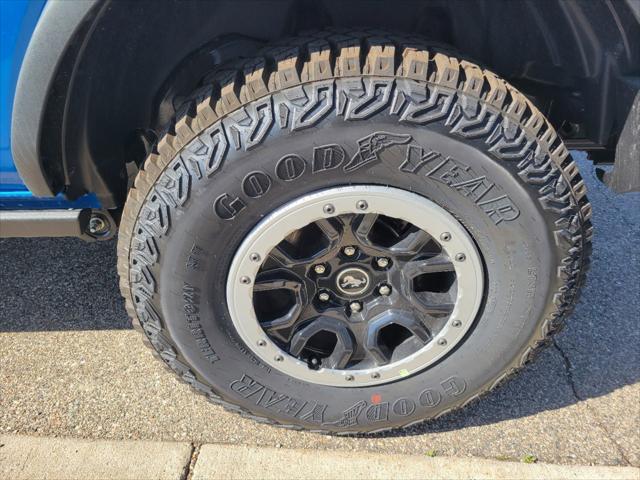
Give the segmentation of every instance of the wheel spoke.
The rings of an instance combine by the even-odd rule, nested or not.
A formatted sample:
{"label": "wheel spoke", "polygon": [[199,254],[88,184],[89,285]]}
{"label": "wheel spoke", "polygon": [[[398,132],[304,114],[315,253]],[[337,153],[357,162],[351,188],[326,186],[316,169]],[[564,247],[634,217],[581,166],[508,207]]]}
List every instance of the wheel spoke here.
{"label": "wheel spoke", "polygon": [[454,304],[449,303],[435,304],[424,303],[420,302],[422,306],[420,310],[428,315],[437,317],[440,316],[447,316],[451,314],[454,308]]}
{"label": "wheel spoke", "polygon": [[290,353],[299,357],[304,351],[314,336],[322,332],[326,332],[335,335],[336,342],[334,347],[330,354],[322,359],[321,364],[322,368],[337,369],[342,369],[346,367],[353,354],[355,347],[353,340],[346,326],[341,322],[335,319],[328,317],[319,317],[311,323],[297,332],[296,332],[291,341],[289,349]]}
{"label": "wheel spoke", "polygon": [[420,294],[411,291],[406,297],[410,305],[421,315],[425,315],[429,317],[436,318],[450,315],[455,307],[455,304],[448,301],[441,301],[442,294],[430,294],[427,292]]}
{"label": "wheel spoke", "polygon": [[316,221],[315,223],[322,232],[324,236],[328,239],[331,245],[333,245],[339,241],[341,236],[341,232],[336,227],[334,223],[331,219],[326,218]]}
{"label": "wheel spoke", "polygon": [[299,292],[302,288],[302,284],[298,281],[285,279],[265,279],[264,280],[258,279],[254,286],[254,292],[259,292],[277,290],[291,290],[295,292]]}
{"label": "wheel spoke", "polygon": [[455,267],[449,258],[444,255],[440,254],[430,258],[410,261],[406,263],[403,269],[407,278],[414,278],[419,275],[429,273],[450,272],[455,271]]}
{"label": "wheel spoke", "polygon": [[[453,264],[448,257],[443,254],[439,254],[429,258],[411,261],[404,264],[403,274],[408,284],[406,294],[410,303],[418,311],[431,317],[440,317],[450,315],[453,310],[454,306],[445,296],[451,287],[447,282],[446,278],[447,272],[456,272]],[[445,274],[444,279],[441,274]],[[416,288],[416,283],[420,285]]]}
{"label": "wheel spoke", "polygon": [[270,335],[276,336],[281,340],[286,342],[290,339],[290,334],[285,334],[284,330],[289,329],[294,325],[300,316],[303,307],[299,304],[294,304],[287,313],[277,318],[268,321],[260,322],[263,329]]}
{"label": "wheel spoke", "polygon": [[356,237],[365,243],[369,244],[368,235],[380,216],[377,214],[366,214],[362,215],[360,220],[355,227],[354,233]]}
{"label": "wheel spoke", "polygon": [[410,315],[399,315],[394,319],[394,323],[397,323],[403,326],[413,333],[413,334],[423,345],[427,343],[431,336],[429,332],[421,320],[416,317],[416,316],[412,314]]}
{"label": "wheel spoke", "polygon": [[407,330],[414,338],[419,345],[423,346],[430,340],[431,335],[424,323],[416,315],[403,311],[388,311],[379,318],[370,324],[367,333],[365,343],[365,348],[368,354],[373,358],[377,365],[384,365],[390,362],[394,349],[401,344],[394,344],[392,339],[383,338],[385,329],[394,325],[399,326]]}
{"label": "wheel spoke", "polygon": [[388,248],[393,253],[399,255],[415,255],[422,251],[427,244],[432,241],[432,237],[422,230],[414,230],[403,237],[397,242]]}
{"label": "wheel spoke", "polygon": [[277,269],[265,272],[257,278],[253,288],[254,294],[258,293],[267,296],[261,298],[261,301],[269,302],[275,299],[278,291],[288,291],[293,293],[293,302],[290,308],[284,313],[278,317],[267,320],[258,319],[262,327],[269,333],[277,337],[283,341],[287,341],[290,335],[285,335],[284,329],[290,329],[296,322],[299,318],[305,304],[305,296],[304,285],[300,281],[289,278],[282,278],[285,276],[290,275],[288,271],[283,269]]}
{"label": "wheel spoke", "polygon": [[295,259],[282,249],[279,245],[272,249],[268,256],[282,267],[287,268],[291,268],[300,265],[306,262],[296,259]]}

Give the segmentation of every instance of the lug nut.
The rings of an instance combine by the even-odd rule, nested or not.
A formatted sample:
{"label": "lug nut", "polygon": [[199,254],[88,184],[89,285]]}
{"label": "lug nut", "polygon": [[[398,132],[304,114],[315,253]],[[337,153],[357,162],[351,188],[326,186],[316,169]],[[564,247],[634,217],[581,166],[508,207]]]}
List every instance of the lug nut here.
{"label": "lug nut", "polygon": [[346,246],[348,247],[344,247],[343,252],[345,255],[350,256],[356,255],[355,254],[356,252],[356,248],[352,246]]}
{"label": "lug nut", "polygon": [[330,295],[326,292],[322,292],[320,293],[319,293],[318,297],[320,301],[325,302],[329,301],[330,297]]}
{"label": "lug nut", "polygon": [[383,296],[388,296],[391,292],[391,287],[387,285],[381,285],[378,290],[378,293]]}
{"label": "lug nut", "polygon": [[349,305],[350,310],[353,312],[360,312],[362,309],[362,305],[359,303],[361,302],[351,302]]}
{"label": "lug nut", "polygon": [[376,260],[377,265],[381,268],[385,268],[389,266],[390,262],[388,258],[382,257]]}
{"label": "lug nut", "polygon": [[321,264],[318,264],[314,266],[314,272],[317,274],[321,275],[325,273],[326,269],[326,267],[325,266]]}

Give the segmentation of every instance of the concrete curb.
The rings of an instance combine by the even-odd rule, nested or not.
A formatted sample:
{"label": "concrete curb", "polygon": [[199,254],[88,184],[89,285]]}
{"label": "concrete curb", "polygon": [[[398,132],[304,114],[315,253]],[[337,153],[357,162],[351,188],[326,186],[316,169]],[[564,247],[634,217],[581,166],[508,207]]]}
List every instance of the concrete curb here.
{"label": "concrete curb", "polygon": [[171,480],[185,477],[191,457],[192,447],[190,443],[177,443],[142,441],[117,441],[52,438],[8,435],[0,437],[0,478],[18,480],[45,479],[57,480],[68,479],[98,480],[105,479],[131,480],[146,479]]}
{"label": "concrete curb", "polygon": [[632,467],[582,466],[571,466],[544,464],[527,464],[472,458],[430,457],[321,450],[285,449],[214,444],[206,444],[196,449],[189,443],[139,441],[114,441],[48,438],[9,435],[0,437],[0,478],[19,480],[49,479],[53,480],[148,479],[168,480],[235,479],[376,479],[380,478],[429,479],[607,479],[640,480],[640,469]]}

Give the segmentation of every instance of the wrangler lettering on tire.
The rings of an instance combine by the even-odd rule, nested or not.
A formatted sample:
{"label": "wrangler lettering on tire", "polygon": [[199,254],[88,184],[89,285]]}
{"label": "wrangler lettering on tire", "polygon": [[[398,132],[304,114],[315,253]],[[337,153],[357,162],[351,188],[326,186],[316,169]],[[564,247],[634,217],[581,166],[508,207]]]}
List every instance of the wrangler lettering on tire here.
{"label": "wrangler lettering on tire", "polygon": [[579,172],[551,125],[527,98],[494,74],[416,38],[349,32],[315,32],[267,47],[258,58],[227,65],[207,76],[201,87],[187,99],[139,173],[127,200],[120,229],[118,270],[128,311],[165,364],[210,400],[248,417],[288,427],[338,433],[369,432],[407,426],[462,407],[495,387],[525,364],[572,309],[586,274],[590,251],[590,208]]}

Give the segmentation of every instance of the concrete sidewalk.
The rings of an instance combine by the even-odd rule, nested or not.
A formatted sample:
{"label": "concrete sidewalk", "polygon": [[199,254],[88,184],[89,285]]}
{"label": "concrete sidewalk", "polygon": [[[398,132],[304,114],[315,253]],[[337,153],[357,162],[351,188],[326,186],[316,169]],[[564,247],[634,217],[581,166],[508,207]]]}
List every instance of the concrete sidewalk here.
{"label": "concrete sidewalk", "polygon": [[391,478],[414,479],[595,479],[628,479],[637,480],[640,476],[640,469],[632,467],[574,466],[543,464],[529,464],[481,459],[448,457],[434,458],[419,456],[326,450],[321,451],[213,444],[198,446],[189,443],[137,441],[105,441],[0,435],[0,478],[19,480],[48,479],[54,480],[143,479],[191,480],[208,479],[280,479],[285,478],[308,479],[376,479]]}

